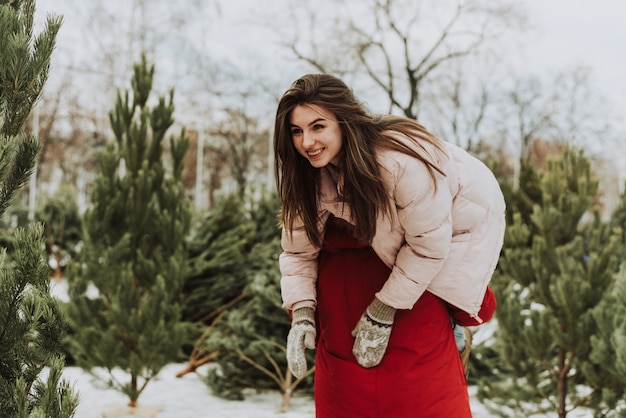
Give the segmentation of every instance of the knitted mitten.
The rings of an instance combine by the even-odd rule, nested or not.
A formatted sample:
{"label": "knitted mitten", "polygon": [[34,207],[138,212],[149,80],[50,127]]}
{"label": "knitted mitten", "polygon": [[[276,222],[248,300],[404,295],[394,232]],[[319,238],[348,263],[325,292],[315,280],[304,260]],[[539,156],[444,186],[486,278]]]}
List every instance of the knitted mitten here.
{"label": "knitted mitten", "polygon": [[376,366],[381,362],[387,348],[391,332],[396,309],[387,305],[376,297],[363,314],[354,330],[352,331],[352,335],[355,339],[353,349],[353,353],[358,363],[362,366],[368,368]]}
{"label": "knitted mitten", "polygon": [[287,339],[287,358],[288,366],[294,376],[298,378],[302,377],[307,371],[307,366],[305,352],[305,348],[314,349],[315,347],[316,331],[313,308],[306,307],[297,309],[292,313],[292,324]]}

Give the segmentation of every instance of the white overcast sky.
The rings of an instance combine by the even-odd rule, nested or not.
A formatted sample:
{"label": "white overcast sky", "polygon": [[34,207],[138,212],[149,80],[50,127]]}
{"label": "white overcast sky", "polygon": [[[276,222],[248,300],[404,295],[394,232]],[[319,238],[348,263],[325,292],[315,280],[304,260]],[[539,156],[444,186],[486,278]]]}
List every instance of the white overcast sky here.
{"label": "white overcast sky", "polygon": [[[579,67],[590,67],[592,79],[597,83],[602,95],[606,95],[622,109],[621,113],[626,120],[626,0],[519,0],[528,8],[529,28],[520,49],[510,50],[510,60],[517,62],[531,73],[542,77]],[[241,19],[242,12],[241,3],[249,3],[249,0],[232,0],[224,2],[223,11],[225,19],[222,28],[237,33],[247,41],[241,42],[249,45],[259,40],[257,34],[243,30],[239,25],[230,26],[227,21]]]}
{"label": "white overcast sky", "polygon": [[555,72],[563,68],[571,68],[575,66],[585,66],[591,68],[593,78],[606,96],[619,108],[619,113],[626,119],[626,0],[524,0],[529,9],[530,19],[534,27],[528,34],[529,38],[524,51],[517,58],[524,59],[530,70],[537,73],[548,72]]}
{"label": "white overcast sky", "polygon": [[[527,8],[530,27],[518,46],[510,48],[510,62],[518,63],[519,75],[524,73],[546,79],[559,73],[579,67],[590,68],[592,86],[597,87],[597,93],[608,101],[617,116],[614,124],[626,133],[626,0],[520,0]],[[258,26],[241,24],[250,11],[271,3],[259,2],[252,0],[220,0],[222,16],[218,21],[207,22],[202,29],[204,36],[215,37],[211,44],[232,57],[238,54],[245,56],[260,54],[267,49],[268,41]],[[74,43],[76,39],[76,29],[82,23],[74,21],[79,14],[74,9],[79,4],[74,0],[36,0],[39,20],[48,12],[64,15],[65,19],[59,42]],[[285,86],[291,81],[292,75],[286,75]],[[72,50],[73,55],[82,52]],[[259,65],[265,59],[259,58]],[[83,51],[88,54],[94,51]]]}
{"label": "white overcast sky", "polygon": [[[617,166],[621,185],[626,177],[626,0],[519,0],[527,9],[529,27],[518,42],[510,46],[508,56],[503,59],[514,64],[516,76],[533,76],[545,81],[554,80],[554,76],[582,67],[590,70],[590,84],[609,107],[602,106],[600,111],[608,113],[608,119],[618,136],[609,142],[603,137],[598,138],[598,143]],[[203,19],[190,29],[198,34],[202,44],[211,50],[211,56],[222,54],[232,62],[245,61],[249,67],[241,71],[260,71],[267,74],[267,65],[274,64],[275,69],[269,74],[281,80],[281,91],[301,73],[293,74],[294,69],[283,64],[265,26],[265,33],[260,26],[249,25],[254,10],[301,0],[186,0],[181,4],[201,4],[208,9],[217,10],[216,5],[220,3],[221,17]],[[53,84],[55,73],[61,75],[63,66],[69,65],[65,60],[97,53],[93,46],[86,47],[84,28],[79,9],[89,6],[116,4],[131,13],[133,3],[129,0],[37,0],[38,23],[49,12],[64,15],[64,22],[50,78]],[[169,62],[170,66],[183,65],[182,71],[187,71],[183,64]],[[112,100],[104,98],[104,103],[109,104]],[[319,13],[333,13],[325,9]],[[125,78],[128,74],[119,74]]]}

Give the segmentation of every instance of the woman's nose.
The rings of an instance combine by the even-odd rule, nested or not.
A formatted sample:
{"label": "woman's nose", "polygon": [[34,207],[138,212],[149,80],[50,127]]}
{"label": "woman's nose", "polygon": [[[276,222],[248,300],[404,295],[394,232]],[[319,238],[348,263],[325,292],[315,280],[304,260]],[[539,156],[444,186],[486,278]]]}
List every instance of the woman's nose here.
{"label": "woman's nose", "polygon": [[305,133],[307,132],[303,133],[303,147],[306,148],[312,147],[315,143],[314,135],[311,133]]}

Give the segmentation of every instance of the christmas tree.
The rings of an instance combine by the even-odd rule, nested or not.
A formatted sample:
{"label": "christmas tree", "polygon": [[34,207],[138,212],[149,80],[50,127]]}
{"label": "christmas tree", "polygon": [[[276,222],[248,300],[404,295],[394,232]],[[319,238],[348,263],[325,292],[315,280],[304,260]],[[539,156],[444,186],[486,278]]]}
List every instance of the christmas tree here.
{"label": "christmas tree", "polygon": [[622,263],[620,270],[616,276],[614,284],[610,288],[602,302],[593,311],[597,332],[591,336],[591,350],[588,363],[584,365],[584,372],[590,386],[595,389],[593,393],[603,407],[603,412],[608,412],[603,416],[626,417],[626,263]]}
{"label": "christmas tree", "polygon": [[219,367],[210,370],[207,381],[214,393],[229,399],[243,399],[243,389],[269,390],[281,392],[282,398],[282,411],[289,409],[290,398],[295,389],[310,388],[312,384],[312,374],[314,363],[314,353],[308,350],[308,363],[311,368],[308,374],[299,379],[295,379],[287,367],[286,356],[286,337],[290,327],[290,320],[287,312],[283,309],[280,291],[280,272],[278,266],[278,257],[281,251],[280,234],[276,221],[279,208],[278,199],[274,196],[255,203],[249,211],[249,223],[254,231],[251,240],[254,244],[247,255],[246,262],[247,280],[245,290],[247,299],[228,311],[208,336],[205,343],[209,350],[220,352],[215,361]]}
{"label": "christmas tree", "polygon": [[[62,340],[66,331],[66,321],[57,300],[50,295],[50,276],[44,250],[43,225],[34,223],[26,228],[18,228],[13,237],[13,251],[11,263],[7,261],[4,247],[0,253],[0,408],[2,417],[43,417],[64,418],[74,416],[78,400],[67,383],[61,377],[64,361],[62,355]],[[0,216],[4,214],[19,189],[27,182],[33,171],[40,148],[38,139],[22,131],[25,120],[39,96],[47,78],[51,56],[62,18],[49,16],[42,32],[33,37],[35,1],[0,1]],[[43,368],[48,368],[47,379],[42,376]]]}
{"label": "christmas tree", "polygon": [[[190,143],[184,131],[177,137],[170,137],[169,146],[171,168],[166,169],[162,142],[173,122],[173,90],[167,99],[161,96],[153,107],[148,106],[155,66],[149,66],[145,57],[133,69],[132,92],[120,93],[110,119],[115,138],[99,155],[99,172],[91,197],[91,207],[85,214],[84,245],[78,262],[68,268],[70,324],[74,332],[71,348],[78,365],[104,380],[112,387],[129,396],[129,407],[136,407],[138,396],[165,365],[177,359],[184,336],[184,326],[180,321],[182,289],[187,253],[185,242],[190,223],[190,206],[183,194],[182,174],[184,157]],[[116,370],[125,372],[127,380],[120,379]],[[101,376],[94,367],[108,372]]]}
{"label": "christmas tree", "polygon": [[592,177],[589,163],[582,153],[567,148],[560,158],[550,161],[545,172],[535,173],[528,165],[526,174],[521,177],[516,203],[508,207],[512,221],[507,228],[502,256],[492,283],[499,302],[496,316],[498,323],[498,361],[492,365],[492,375],[480,380],[479,397],[493,411],[505,416],[531,416],[536,413],[551,412],[563,417],[578,407],[585,406],[601,412],[607,408],[600,395],[610,382],[593,382],[583,370],[590,368],[591,338],[597,332],[594,311],[601,303],[614,280],[620,247],[620,237],[591,210],[599,184]]}
{"label": "christmas tree", "polygon": [[243,200],[234,194],[218,200],[214,209],[207,213],[195,228],[189,243],[189,267],[184,286],[185,299],[183,315],[185,320],[210,324],[223,307],[229,306],[246,297],[243,292],[247,282],[248,267],[246,260],[254,241],[254,233],[250,219],[244,208]]}
{"label": "christmas tree", "polygon": [[[595,335],[591,336],[591,345],[590,362],[585,365],[584,371],[591,386],[599,388],[597,395],[606,409],[612,411],[613,416],[626,417],[626,262],[622,262],[619,272],[615,276],[615,281],[608,289],[601,303],[594,309],[593,314],[597,331]],[[609,224],[621,238],[621,252],[618,256],[620,260],[624,260],[626,253],[626,193],[623,193],[619,205],[612,214]]]}
{"label": "christmas tree", "polygon": [[247,258],[254,241],[254,231],[248,215],[245,211],[243,201],[238,195],[232,194],[221,199],[211,211],[201,217],[189,240],[189,265],[184,285],[183,319],[197,326],[194,346],[190,353],[187,366],[176,374],[180,378],[187,373],[195,371],[199,366],[215,360],[220,351],[207,346],[206,341],[228,310],[237,308],[238,305],[250,297],[245,290],[249,269]]}

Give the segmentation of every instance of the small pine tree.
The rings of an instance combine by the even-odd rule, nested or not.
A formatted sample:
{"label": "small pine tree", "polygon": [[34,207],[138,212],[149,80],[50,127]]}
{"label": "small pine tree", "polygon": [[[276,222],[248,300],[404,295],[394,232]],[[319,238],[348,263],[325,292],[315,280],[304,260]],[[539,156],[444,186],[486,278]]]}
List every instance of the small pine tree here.
{"label": "small pine tree", "polygon": [[184,286],[185,298],[183,316],[185,320],[210,324],[222,307],[247,297],[243,294],[249,271],[246,260],[254,241],[252,226],[245,211],[243,201],[234,194],[220,200],[215,207],[201,221],[193,233],[189,245],[189,267]]}
{"label": "small pine tree", "polygon": [[[147,385],[165,365],[177,359],[184,337],[184,326],[180,321],[182,286],[186,262],[186,239],[189,229],[191,215],[189,202],[184,198],[181,177],[189,141],[184,130],[179,137],[170,138],[171,168],[168,174],[163,159],[162,141],[173,122],[173,90],[167,100],[162,96],[152,109],[147,104],[152,87],[154,66],[149,66],[145,57],[134,68],[131,98],[128,92],[118,95],[114,110],[109,115],[116,141],[109,144],[99,155],[99,171],[91,198],[92,207],[85,213],[84,245],[78,262],[72,264],[68,272],[69,292],[71,303],[68,307],[73,334],[71,348],[78,365],[98,376],[94,368],[105,368],[109,375],[103,378],[111,387],[129,396],[129,407],[136,407],[138,398]],[[128,381],[117,380],[115,369],[125,372],[129,377]],[[98,296],[91,296],[87,288],[93,284]]]}
{"label": "small pine tree", "polygon": [[257,203],[250,211],[250,219],[255,228],[255,244],[250,251],[246,263],[248,279],[246,289],[249,299],[228,312],[208,337],[206,345],[214,351],[220,351],[215,361],[219,367],[211,369],[206,379],[213,392],[220,396],[231,399],[243,399],[243,390],[248,389],[280,391],[282,398],[282,410],[286,411],[289,407],[291,395],[297,388],[311,388],[314,357],[311,351],[307,353],[310,372],[299,379],[294,379],[287,366],[286,357],[286,337],[290,327],[290,320],[282,305],[280,290],[280,273],[278,267],[278,257],[281,251],[280,240],[280,232],[276,224],[276,216],[279,207],[278,200],[274,197]]}
{"label": "small pine tree", "polygon": [[[5,248],[0,253],[0,410],[3,417],[12,418],[41,417],[64,418],[74,416],[78,400],[65,380],[60,379],[64,364],[62,354],[62,340],[66,331],[66,321],[57,300],[50,295],[50,278],[43,243],[43,225],[33,224],[25,229],[19,228],[15,231],[11,264],[7,262]],[[28,180],[35,166],[40,148],[39,140],[22,132],[24,122],[40,94],[48,74],[50,60],[62,18],[49,16],[42,32],[33,38],[35,4],[33,0],[14,1],[0,0],[0,217],[4,214],[17,192]],[[49,370],[47,379],[41,378],[44,367]]]}
{"label": "small pine tree", "polygon": [[600,304],[594,308],[593,313],[597,330],[596,334],[591,336],[591,350],[588,363],[584,365],[583,371],[591,387],[596,388],[595,396],[599,398],[599,403],[604,406],[605,417],[626,417],[626,263],[622,263],[620,270],[616,276],[615,281],[608,291]]}
{"label": "small pine tree", "polygon": [[190,239],[188,256],[189,260],[188,273],[184,285],[183,319],[194,325],[196,332],[194,348],[190,352],[187,366],[177,373],[177,378],[194,371],[200,366],[214,360],[220,352],[206,346],[206,340],[227,312],[250,297],[245,290],[249,268],[247,258],[253,242],[253,228],[245,211],[243,201],[237,195],[233,194],[218,201],[216,206],[201,218]]}
{"label": "small pine tree", "polygon": [[[591,386],[599,389],[596,396],[601,397],[601,402],[611,413],[605,416],[626,417],[626,262],[622,262],[619,272],[615,276],[615,281],[608,290],[600,304],[594,309],[593,314],[596,323],[597,333],[591,337],[591,345],[590,362],[585,365],[584,371]],[[624,193],[618,206],[614,211],[609,222],[610,227],[621,237],[621,252],[619,258],[624,261],[626,253],[626,193]]]}
{"label": "small pine tree", "polygon": [[[587,380],[583,370],[587,367],[591,350],[590,337],[596,332],[593,314],[611,283],[618,262],[619,238],[596,216],[584,223],[583,216],[588,213],[597,191],[597,182],[592,178],[588,161],[581,152],[566,150],[560,159],[549,162],[547,170],[536,177],[527,175],[528,183],[519,185],[522,193],[526,187],[540,191],[538,198],[517,200],[535,203],[529,206],[518,205],[519,212],[513,214],[513,222],[507,228],[504,248],[493,282],[499,304],[496,316],[498,323],[498,367],[494,372],[495,377],[481,379],[479,386],[479,397],[491,410],[504,416],[530,416],[534,413],[555,412],[561,418],[581,405],[600,410],[605,407],[596,394],[602,391],[602,382],[599,387]],[[586,385],[591,393],[581,393],[580,385]],[[521,208],[532,207],[532,212],[525,214]],[[535,193],[525,193],[525,198]],[[531,179],[538,178],[538,184]]]}

